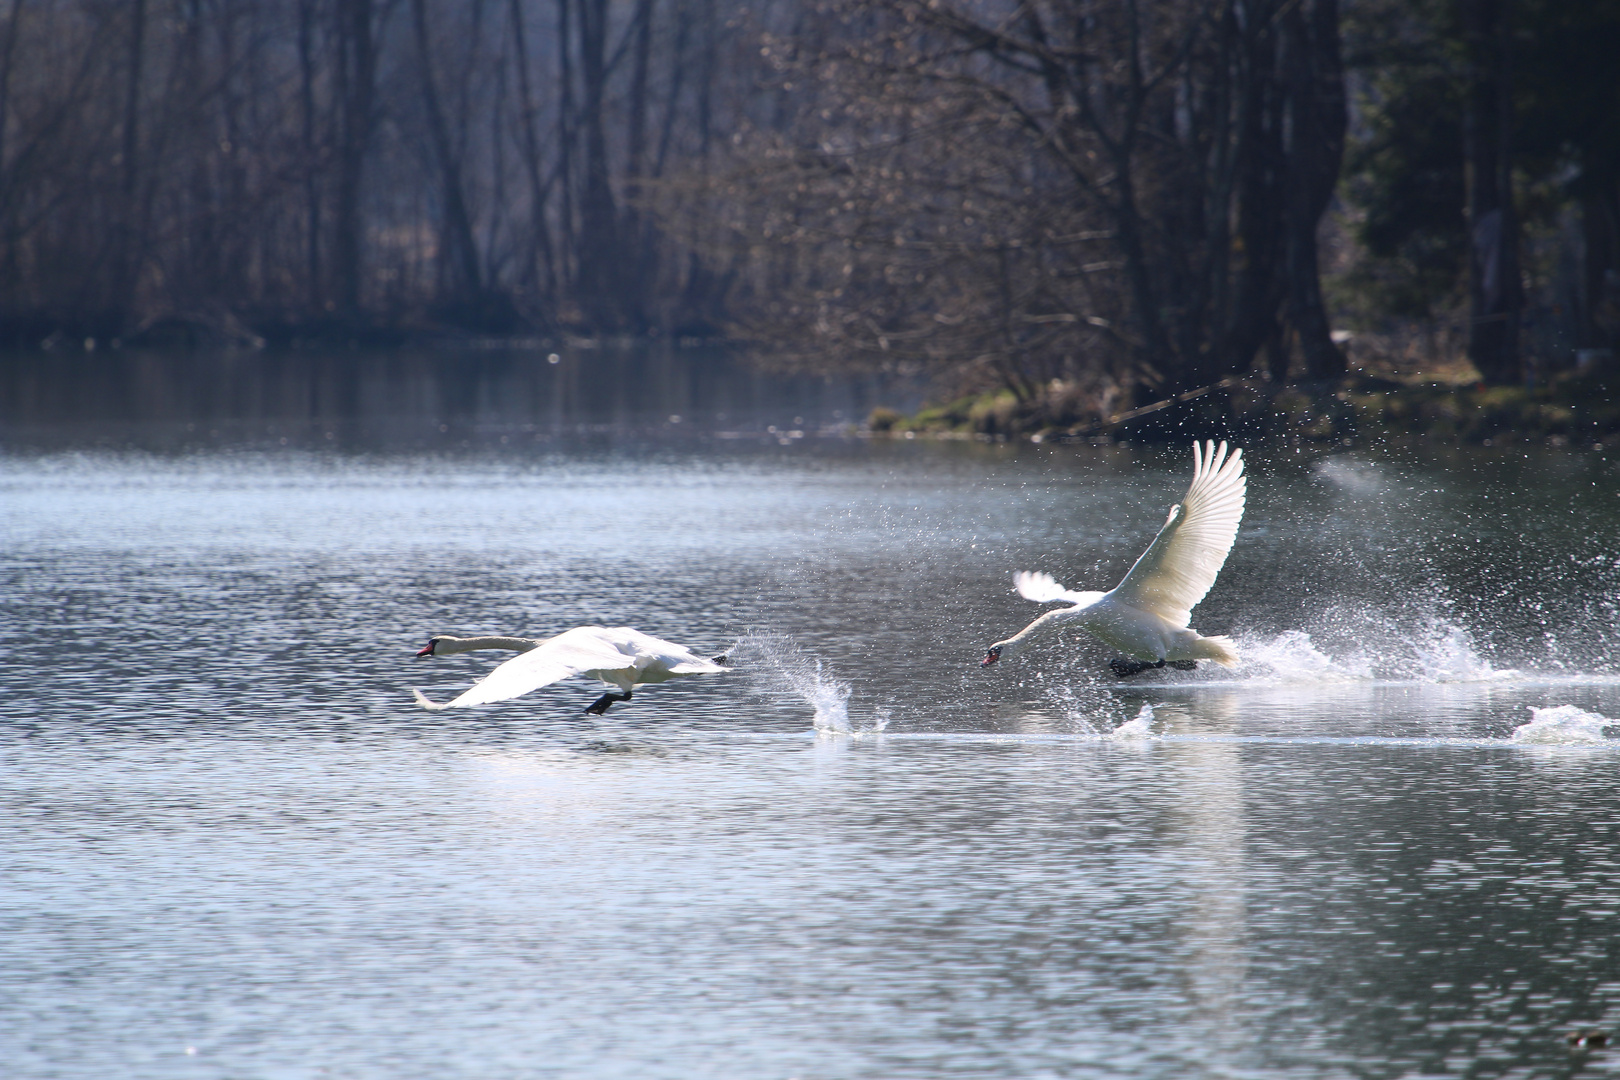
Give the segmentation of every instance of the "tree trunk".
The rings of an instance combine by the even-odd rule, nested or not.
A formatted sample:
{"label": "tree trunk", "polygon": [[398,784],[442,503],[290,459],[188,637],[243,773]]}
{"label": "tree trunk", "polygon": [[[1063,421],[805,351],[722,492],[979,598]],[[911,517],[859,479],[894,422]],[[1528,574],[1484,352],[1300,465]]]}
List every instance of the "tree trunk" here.
{"label": "tree trunk", "polygon": [[1288,8],[1281,25],[1288,88],[1285,156],[1288,191],[1286,233],[1287,315],[1305,362],[1308,379],[1335,379],[1345,373],[1346,359],[1333,341],[1321,294],[1316,231],[1334,191],[1342,163],[1347,118],[1343,70],[1338,31],[1337,0],[1305,0]]}
{"label": "tree trunk", "polygon": [[663,176],[675,130],[675,122],[680,113],[679,105],[688,66],[686,53],[693,20],[683,6],[675,11],[676,29],[674,41],[670,49],[670,76],[667,90],[664,95],[664,114],[657,149],[651,171],[653,177],[658,178]]}
{"label": "tree trunk", "polygon": [[522,13],[522,0],[510,0],[510,13],[515,49],[515,63],[518,72],[525,168],[530,184],[531,233],[537,257],[531,256],[525,260],[526,271],[541,297],[541,305],[547,314],[546,322],[555,305],[557,286],[556,266],[547,218],[548,184],[544,182],[536,114],[537,110],[530,78],[526,31]]}
{"label": "tree trunk", "polygon": [[125,323],[133,318],[138,282],[140,257],[138,191],[140,176],[140,91],[143,79],[147,0],[133,0],[130,7],[129,57],[127,65],[122,140],[122,166],[115,253],[112,263],[115,279],[110,299],[115,319]]}
{"label": "tree trunk", "polygon": [[1610,178],[1593,185],[1596,191],[1581,200],[1582,237],[1584,246],[1582,305],[1580,316],[1580,343],[1586,347],[1612,348],[1620,344],[1620,184]]}
{"label": "tree trunk", "polygon": [[623,280],[624,292],[621,303],[632,324],[638,328],[646,326],[646,305],[651,247],[651,226],[643,210],[643,180],[646,174],[648,101],[652,19],[655,0],[637,0],[634,16],[632,65],[627,130],[627,154],[625,176],[625,206],[621,232],[625,247],[626,265]]}
{"label": "tree trunk", "polygon": [[419,56],[421,84],[430,137],[440,174],[440,184],[445,204],[443,229],[446,265],[449,271],[448,293],[452,303],[462,307],[475,306],[482,297],[483,285],[476,242],[466,204],[459,160],[451,141],[432,64],[432,46],[427,25],[425,0],[412,0],[412,15]]}
{"label": "tree trunk", "polygon": [[0,173],[4,170],[6,154],[6,141],[13,60],[21,13],[25,0],[14,0],[5,24],[4,41],[0,46]]}
{"label": "tree trunk", "polygon": [[583,188],[581,199],[581,232],[578,250],[579,277],[576,290],[580,307],[595,330],[619,329],[623,322],[623,255],[616,204],[611,185],[604,118],[607,73],[606,54],[608,0],[578,0],[580,57],[583,96],[581,121],[585,154]]}
{"label": "tree trunk", "polygon": [[364,164],[372,130],[376,64],[372,0],[340,0],[338,11],[339,70],[342,126],[338,157],[338,171],[333,243],[333,269],[331,278],[334,295],[330,305],[345,319],[352,322],[359,320],[362,291],[362,255],[363,223],[360,204]]}
{"label": "tree trunk", "polygon": [[561,267],[564,291],[571,298],[578,280],[576,224],[574,145],[577,134],[577,119],[574,97],[572,13],[574,0],[557,0],[558,18],[557,34],[560,114],[559,160],[558,172],[561,179],[560,216],[562,263]]}
{"label": "tree trunk", "polygon": [[0,257],[4,260],[0,267],[0,291],[3,297],[19,276],[11,201],[4,193],[9,184],[9,170],[7,166],[7,141],[11,83],[15,51],[21,13],[25,0],[14,0],[6,22],[4,43],[0,47]]}
{"label": "tree trunk", "polygon": [[1284,212],[1288,204],[1284,185],[1286,164],[1282,135],[1283,89],[1278,74],[1274,5],[1269,4],[1250,12],[1238,35],[1234,96],[1238,110],[1233,157],[1237,177],[1230,309],[1218,350],[1233,371],[1246,367],[1263,346],[1278,339],[1278,313],[1287,292],[1279,271],[1284,259]]}
{"label": "tree trunk", "polygon": [[1143,386],[1158,391],[1183,388],[1190,375],[1195,381],[1198,375],[1184,370],[1173,350],[1158,304],[1141,220],[1130,175],[1128,158],[1122,156],[1115,182],[1117,198],[1109,207],[1125,269],[1140,340],[1138,350],[1148,382]]}
{"label": "tree trunk", "polygon": [[318,310],[323,296],[321,281],[321,206],[318,180],[317,117],[315,94],[314,23],[315,14],[313,0],[299,0],[298,49],[300,72],[300,94],[304,187],[306,221],[305,266],[307,296],[311,310]]}
{"label": "tree trunk", "polygon": [[1512,200],[1510,131],[1512,103],[1507,48],[1507,0],[1463,0],[1460,4],[1468,55],[1464,127],[1471,254],[1469,266],[1471,313],[1468,356],[1487,383],[1512,384],[1523,378],[1518,343],[1521,296],[1518,259],[1518,223]]}

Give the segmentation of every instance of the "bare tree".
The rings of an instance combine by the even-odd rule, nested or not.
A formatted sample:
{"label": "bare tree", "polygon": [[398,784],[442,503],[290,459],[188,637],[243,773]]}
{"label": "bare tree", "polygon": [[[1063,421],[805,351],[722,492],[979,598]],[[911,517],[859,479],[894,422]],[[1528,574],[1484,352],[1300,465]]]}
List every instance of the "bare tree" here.
{"label": "bare tree", "polygon": [[[1292,350],[1309,376],[1327,377],[1344,370],[1321,305],[1313,234],[1331,193],[1343,141],[1344,107],[1333,0],[1202,0],[1152,5],[1116,0],[1079,5],[1055,0],[964,6],[920,0],[855,0],[829,10],[831,46],[795,65],[798,77],[832,88],[839,104],[815,113],[823,122],[758,140],[757,154],[779,163],[778,186],[762,187],[757,166],[740,168],[737,189],[763,192],[754,222],[761,257],[779,269],[757,291],[787,295],[795,338],[809,332],[839,350],[896,355],[938,366],[966,387],[992,379],[1026,402],[1089,383],[1092,407],[1101,407],[1111,385],[1153,395],[1200,386],[1244,370],[1269,343],[1281,374]],[[822,257],[837,237],[837,270]]]}
{"label": "bare tree", "polygon": [[304,0],[283,4],[149,0],[10,0],[0,25],[0,325],[153,334],[170,324],[233,337],[455,325],[502,333],[518,310],[530,324],[584,333],[734,332],[791,347],[816,365],[934,369],[958,388],[1005,388],[1024,408],[1082,412],[1215,381],[1264,357],[1276,374],[1332,375],[1338,363],[1315,279],[1314,227],[1331,192],[1344,131],[1334,0],[826,0],[631,0],[468,0]]}

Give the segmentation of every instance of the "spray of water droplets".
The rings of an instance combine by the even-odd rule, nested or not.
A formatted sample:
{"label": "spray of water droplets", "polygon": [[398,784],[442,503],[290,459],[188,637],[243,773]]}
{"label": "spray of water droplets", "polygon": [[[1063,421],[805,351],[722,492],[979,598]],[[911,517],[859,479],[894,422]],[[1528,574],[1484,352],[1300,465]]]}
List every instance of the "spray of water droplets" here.
{"label": "spray of water droplets", "polygon": [[763,684],[768,692],[796,697],[813,709],[812,728],[821,737],[859,737],[883,732],[889,721],[887,710],[875,709],[865,724],[852,723],[849,714],[850,685],[836,677],[829,663],[809,654],[787,635],[770,633],[750,632],[738,641],[730,652],[733,662]]}
{"label": "spray of water droplets", "polygon": [[1153,739],[1158,737],[1152,732],[1152,726],[1155,720],[1155,704],[1143,703],[1134,718],[1121,724],[1105,737],[1118,740]]}
{"label": "spray of water droplets", "polygon": [[1380,680],[1434,683],[1502,681],[1520,674],[1516,670],[1497,668],[1481,654],[1468,630],[1452,622],[1438,618],[1426,620],[1419,626],[1366,634],[1353,643],[1340,639],[1324,646],[1305,630],[1290,630],[1270,638],[1240,636],[1239,651],[1243,659],[1235,674],[1242,679],[1273,682],[1352,682]]}

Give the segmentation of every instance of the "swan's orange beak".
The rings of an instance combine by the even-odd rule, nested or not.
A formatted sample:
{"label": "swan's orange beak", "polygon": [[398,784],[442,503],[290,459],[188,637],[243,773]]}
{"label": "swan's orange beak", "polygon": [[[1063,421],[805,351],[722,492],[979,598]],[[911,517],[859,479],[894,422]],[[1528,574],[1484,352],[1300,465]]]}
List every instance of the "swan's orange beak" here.
{"label": "swan's orange beak", "polygon": [[997,648],[991,648],[981,663],[981,667],[987,667],[996,663],[1000,657],[1000,650]]}
{"label": "swan's orange beak", "polygon": [[425,656],[429,656],[434,655],[435,646],[435,642],[431,641],[415,655],[419,658]]}

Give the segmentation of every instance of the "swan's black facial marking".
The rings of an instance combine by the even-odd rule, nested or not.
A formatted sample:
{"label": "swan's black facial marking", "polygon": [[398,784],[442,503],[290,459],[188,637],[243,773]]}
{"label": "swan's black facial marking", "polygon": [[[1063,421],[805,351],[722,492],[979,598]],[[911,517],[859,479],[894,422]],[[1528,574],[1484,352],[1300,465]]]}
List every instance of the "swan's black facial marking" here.
{"label": "swan's black facial marking", "polygon": [[439,639],[435,638],[429,640],[426,646],[419,651],[416,655],[418,658],[426,656],[431,656],[435,654],[435,649]]}
{"label": "swan's black facial marking", "polygon": [[993,665],[1000,659],[1002,649],[1000,645],[991,646],[981,664],[982,667],[987,667]]}

